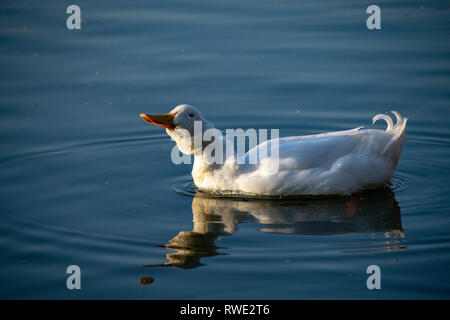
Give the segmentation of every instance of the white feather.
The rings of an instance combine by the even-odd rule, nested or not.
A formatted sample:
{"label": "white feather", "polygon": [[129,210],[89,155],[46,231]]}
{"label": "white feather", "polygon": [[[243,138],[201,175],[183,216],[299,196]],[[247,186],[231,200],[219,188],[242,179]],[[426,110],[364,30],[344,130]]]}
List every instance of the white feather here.
{"label": "white feather", "polygon": [[[381,186],[387,183],[394,171],[400,156],[406,121],[397,112],[393,112],[397,119],[395,126],[389,116],[381,114],[374,117],[372,121],[385,120],[387,124],[387,130],[365,129],[357,128],[351,130],[313,135],[289,137],[279,139],[279,171],[275,173],[268,172],[267,168],[268,162],[273,161],[269,158],[262,160],[260,165],[252,169],[244,165],[237,165],[233,162],[212,171],[197,158],[193,171],[193,175],[196,186],[204,191],[220,194],[266,196],[327,195],[335,194],[346,195]],[[270,142],[266,142],[249,151],[247,155],[256,152]]]}

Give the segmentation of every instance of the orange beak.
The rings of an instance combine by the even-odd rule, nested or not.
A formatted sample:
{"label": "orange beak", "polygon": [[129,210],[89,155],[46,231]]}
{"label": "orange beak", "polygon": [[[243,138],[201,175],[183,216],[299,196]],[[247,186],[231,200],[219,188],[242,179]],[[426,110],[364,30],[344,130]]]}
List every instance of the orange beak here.
{"label": "orange beak", "polygon": [[168,113],[170,114],[155,115],[151,115],[142,113],[141,115],[140,113],[140,117],[147,122],[169,129],[174,129],[175,127],[173,120],[175,116],[175,115]]}

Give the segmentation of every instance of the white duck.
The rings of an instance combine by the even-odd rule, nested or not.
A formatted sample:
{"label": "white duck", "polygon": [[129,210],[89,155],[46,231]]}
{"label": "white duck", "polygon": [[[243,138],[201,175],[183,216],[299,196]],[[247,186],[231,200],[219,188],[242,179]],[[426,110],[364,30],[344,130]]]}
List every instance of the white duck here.
{"label": "white duck", "polygon": [[[179,105],[167,114],[161,115],[140,114],[141,118],[148,122],[166,128],[167,134],[175,140],[179,149],[185,154],[194,154],[194,162],[192,174],[196,187],[205,192],[223,195],[256,196],[340,195],[347,195],[378,187],[385,185],[392,175],[397,165],[405,136],[406,118],[402,118],[397,112],[392,111],[396,118],[396,124],[394,124],[391,117],[380,113],[373,118],[373,123],[378,120],[384,120],[387,124],[386,130],[356,128],[351,130],[304,136],[292,136],[278,139],[279,153],[278,171],[267,170],[272,158],[261,159],[257,165],[238,164],[233,156],[226,158],[223,164],[211,163],[205,159],[203,153],[194,151],[194,121],[201,121],[203,132],[214,127],[212,123],[205,120],[201,114],[195,107],[188,105]],[[246,153],[246,157],[273,142],[275,140],[270,140],[255,147]],[[208,143],[203,141],[201,148],[206,148]],[[186,129],[190,136],[185,135]]]}

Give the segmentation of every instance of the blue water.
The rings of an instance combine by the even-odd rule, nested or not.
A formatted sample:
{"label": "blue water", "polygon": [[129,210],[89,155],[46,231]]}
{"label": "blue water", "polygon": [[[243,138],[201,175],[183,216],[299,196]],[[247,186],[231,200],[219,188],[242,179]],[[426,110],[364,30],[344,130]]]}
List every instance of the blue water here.
{"label": "blue water", "polygon": [[[366,9],[372,1],[239,1],[235,0],[93,1],[78,0],[82,16],[82,30],[69,31],[66,27],[66,1],[1,1],[0,10],[0,298],[62,298],[205,299],[414,298],[450,298],[450,200],[449,191],[450,123],[450,9],[447,1],[378,1],[382,14],[382,30],[371,31],[366,28]],[[189,165],[175,166],[169,158],[174,142],[159,128],[140,120],[139,113],[164,113],[181,103],[196,105],[217,128],[279,128],[281,136],[310,134],[371,125],[372,116],[395,109],[409,118],[402,156],[392,180],[384,189],[351,197],[327,199],[263,200],[209,198],[194,192]],[[66,289],[66,268],[75,263],[82,271],[81,290]],[[381,290],[366,289],[366,267],[375,264],[381,267]],[[141,285],[141,276],[154,278],[151,284]]]}

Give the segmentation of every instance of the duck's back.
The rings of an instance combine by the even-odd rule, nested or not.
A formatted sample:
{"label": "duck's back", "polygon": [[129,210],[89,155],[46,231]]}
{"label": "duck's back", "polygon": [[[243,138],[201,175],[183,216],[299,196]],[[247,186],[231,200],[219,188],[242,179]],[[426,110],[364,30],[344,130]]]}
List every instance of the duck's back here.
{"label": "duck's back", "polygon": [[278,142],[278,156],[269,153],[269,157],[259,157],[260,163],[256,169],[236,176],[235,188],[245,193],[265,195],[292,195],[349,194],[384,185],[392,175],[398,162],[404,137],[406,119],[402,119],[396,112],[397,122],[394,127],[391,118],[384,115],[377,115],[374,120],[384,119],[389,126],[385,131],[379,130],[358,128],[351,130],[314,135],[282,138],[275,141],[271,140],[255,147],[246,154],[246,159],[256,154],[263,155],[267,153],[261,149],[270,150],[273,143]]}

